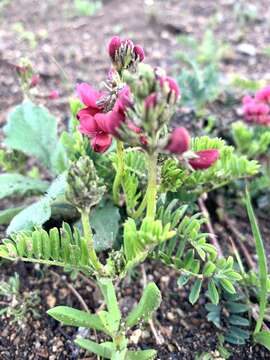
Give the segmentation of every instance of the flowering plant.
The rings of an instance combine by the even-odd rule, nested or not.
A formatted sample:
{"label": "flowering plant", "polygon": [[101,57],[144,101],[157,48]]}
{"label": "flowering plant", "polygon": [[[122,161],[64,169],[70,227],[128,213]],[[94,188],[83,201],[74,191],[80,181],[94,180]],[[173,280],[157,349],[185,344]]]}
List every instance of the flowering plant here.
{"label": "flowering plant", "polygon": [[[190,215],[187,210],[189,203],[206,193],[235,179],[251,176],[258,171],[258,164],[234,153],[234,149],[221,140],[204,137],[192,139],[185,128],[178,127],[171,131],[170,121],[181,96],[177,83],[161,69],[144,64],[144,50],[130,41],[115,37],[109,42],[108,51],[112,64],[105,85],[105,90],[99,91],[85,83],[77,84],[77,93],[80,100],[72,102],[73,126],[70,133],[64,133],[60,139],[61,157],[65,159],[59,176],[49,188],[46,196],[19,215],[19,222],[15,217],[9,229],[10,238],[5,239],[0,247],[0,256],[11,260],[20,259],[27,261],[70,268],[81,272],[95,280],[102,293],[107,309],[91,314],[65,306],[58,306],[48,311],[49,315],[67,325],[82,327],[103,332],[110,340],[99,343],[80,337],[75,340],[76,344],[102,357],[116,360],[151,359],[157,355],[155,349],[133,350],[129,348],[128,337],[132,328],[150,320],[161,303],[161,294],[157,286],[152,282],[145,286],[142,297],[135,308],[124,319],[118,302],[116,282],[121,281],[129,271],[149,258],[160,260],[178,271],[180,286],[194,280],[188,300],[193,304],[199,299],[203,283],[207,285],[209,298],[213,304],[218,304],[221,290],[233,294],[241,276],[235,271],[232,257],[224,259],[214,245],[207,242],[207,234],[199,232],[204,221],[199,214]],[[114,202],[114,215],[123,222],[123,232],[117,230],[118,246],[111,242],[111,228],[101,241],[101,233],[96,230],[93,219],[102,202],[108,204]],[[47,231],[42,228],[43,223],[53,214],[47,209],[60,200],[76,212],[71,226],[64,222],[61,229],[53,228]],[[16,149],[24,151],[25,147],[13,140],[8,142]],[[105,248],[110,249],[106,257],[100,257],[98,252]],[[53,159],[42,154],[43,159],[51,164]],[[6,133],[10,134],[14,124],[9,123]],[[121,219],[117,207],[123,208]],[[107,214],[103,226],[110,220]],[[73,223],[80,217],[80,225]],[[27,102],[27,109],[34,108]]]}

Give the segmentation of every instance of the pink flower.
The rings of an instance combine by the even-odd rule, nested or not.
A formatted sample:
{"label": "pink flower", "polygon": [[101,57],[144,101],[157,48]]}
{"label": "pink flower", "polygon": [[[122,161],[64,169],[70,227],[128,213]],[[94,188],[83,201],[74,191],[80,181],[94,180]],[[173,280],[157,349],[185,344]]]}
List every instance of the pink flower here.
{"label": "pink flower", "polygon": [[115,60],[115,55],[116,53],[119,49],[121,45],[121,41],[120,37],[116,36],[114,36],[110,41],[108,45],[108,52],[110,56],[113,61]]}
{"label": "pink flower", "polygon": [[54,100],[58,98],[59,98],[59,91],[57,90],[52,90],[48,96],[48,97],[50,100]]}
{"label": "pink flower", "polygon": [[134,47],[134,51],[138,58],[141,63],[144,60],[145,56],[145,54],[143,48],[139,45],[135,45]]}
{"label": "pink flower", "polygon": [[189,164],[194,168],[192,169],[199,170],[206,169],[213,165],[218,159],[219,157],[219,151],[216,149],[210,149],[206,150],[202,150],[194,153],[199,157],[192,159],[189,160]]}
{"label": "pink flower", "polygon": [[255,95],[255,100],[257,101],[261,101],[265,102],[270,103],[270,85],[265,87],[264,88],[259,90]]}
{"label": "pink flower", "polygon": [[40,81],[40,76],[38,74],[34,74],[36,75],[33,75],[31,79],[30,86],[32,88],[36,86],[37,86]]}
{"label": "pink flower", "polygon": [[190,136],[188,132],[185,128],[181,127],[174,129],[170,137],[169,142],[166,148],[169,152],[176,154],[181,154],[185,152],[189,149],[190,140]]}
{"label": "pink flower", "polygon": [[113,62],[117,61],[116,57],[117,51],[118,53],[121,46],[123,50],[123,52],[122,56],[124,56],[125,57],[127,52],[132,54],[136,61],[137,59],[141,62],[143,61],[145,56],[143,48],[139,45],[134,45],[133,41],[129,39],[125,39],[121,40],[121,38],[117,36],[115,36],[109,41],[108,48],[108,52]]}
{"label": "pink flower", "polygon": [[157,94],[155,93],[151,93],[153,94],[148,95],[145,100],[144,103],[144,105],[146,109],[150,109],[155,107],[157,103]]}
{"label": "pink flower", "polygon": [[117,99],[112,110],[104,113],[104,109],[101,105],[97,105],[97,101],[101,99],[104,95],[104,94],[94,89],[86,83],[81,84],[77,85],[77,92],[80,98],[86,107],[78,112],[77,116],[80,123],[79,128],[80,132],[88,136],[91,140],[91,145],[94,151],[102,153],[106,151],[110,146],[112,142],[112,135],[116,137],[118,136],[118,128],[120,127],[121,123],[125,121],[125,114],[124,112],[129,103],[129,98],[130,92],[127,86],[120,91]]}
{"label": "pink flower", "polygon": [[166,76],[161,76],[159,77],[160,85],[161,87],[168,86],[169,90],[169,94],[172,95],[173,93],[174,97],[174,102],[176,102],[180,96],[180,89],[178,85],[174,79],[170,77]]}

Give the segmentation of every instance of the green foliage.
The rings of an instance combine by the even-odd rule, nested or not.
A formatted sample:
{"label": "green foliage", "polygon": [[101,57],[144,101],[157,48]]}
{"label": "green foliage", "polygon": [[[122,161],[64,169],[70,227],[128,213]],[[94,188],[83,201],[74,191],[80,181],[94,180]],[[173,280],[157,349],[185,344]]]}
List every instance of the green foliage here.
{"label": "green foliage", "polygon": [[78,15],[83,16],[93,16],[102,6],[102,2],[98,0],[99,1],[93,0],[95,1],[85,0],[74,0],[74,8]]}
{"label": "green foliage", "polygon": [[139,322],[148,321],[160,304],[161,300],[160,292],[154,283],[149,283],[145,289],[142,297],[135,309],[123,321],[119,308],[114,287],[111,280],[107,278],[100,278],[98,283],[104,298],[107,307],[107,311],[102,310],[95,314],[91,314],[64,306],[58,306],[48,311],[48,314],[65,325],[83,327],[100,331],[111,337],[113,341],[107,341],[99,344],[93,341],[79,337],[75,341],[76,344],[89,351],[105,358],[116,360],[142,360],[153,359],[156,354],[156,350],[130,351],[127,350],[127,342],[125,334],[129,329],[133,327]]}
{"label": "green foliage", "polygon": [[[46,167],[52,170],[54,173],[59,174],[63,169],[63,163],[65,157],[61,149],[58,144],[56,119],[44,107],[34,104],[28,100],[15,107],[15,108],[8,116],[8,120],[4,130],[5,138],[4,143],[8,148],[21,151],[27,155],[36,157]],[[61,162],[56,157],[56,155],[61,158]],[[59,170],[59,164],[60,162],[61,168]]]}
{"label": "green foliage", "polygon": [[152,316],[155,311],[159,308],[161,301],[161,295],[159,290],[154,282],[148,284],[144,291],[143,295],[140,300],[137,306],[131,311],[126,320],[126,327],[130,328],[144,321],[148,321]]}
{"label": "green foliage", "polygon": [[119,229],[119,224],[120,218],[119,209],[111,203],[107,203],[102,206],[95,208],[91,213],[90,218],[90,222],[91,226],[94,231],[94,238],[95,248],[97,252],[111,248],[112,248],[115,243],[116,239]]}
{"label": "green foliage", "polygon": [[223,290],[221,293],[221,301],[219,305],[215,304],[207,304],[206,308],[208,312],[207,319],[215,324],[224,334],[224,340],[232,344],[243,345],[249,337],[249,333],[245,328],[250,326],[249,320],[244,316],[248,311],[250,307],[246,304],[240,302],[242,298],[241,296],[235,294],[233,295]]}
{"label": "green foliage", "polygon": [[182,97],[181,101],[184,105],[192,107],[197,111],[202,109],[207,103],[212,102],[217,99],[221,92],[220,76],[218,66],[220,59],[228,52],[228,46],[216,40],[213,30],[208,29],[204,34],[203,39],[199,41],[191,37],[180,37],[179,41],[185,48],[185,52],[177,52],[177,58],[186,66],[181,71],[177,79],[181,89]]}
{"label": "green foliage", "polygon": [[26,162],[27,158],[22,152],[15,150],[0,149],[0,169],[1,169],[5,172],[17,172],[21,173],[25,170]]}
{"label": "green foliage", "polygon": [[0,175],[0,199],[11,196],[22,196],[31,193],[33,194],[38,193],[44,193],[47,189],[49,184],[45,181],[37,179],[33,179],[19,174],[13,173],[6,173]]}
{"label": "green foliage", "polygon": [[176,235],[170,240],[156,248],[152,256],[161,260],[166,264],[173,267],[181,272],[178,282],[179,286],[184,286],[191,279],[195,277],[195,282],[191,288],[189,299],[191,303],[195,303],[198,299],[203,281],[208,282],[208,291],[211,301],[216,305],[219,301],[219,288],[221,287],[232,293],[235,293],[234,283],[241,280],[241,276],[233,268],[234,265],[232,257],[218,259],[216,256],[216,251],[215,247],[206,241],[208,234],[200,232],[201,225],[206,221],[200,218],[200,214],[196,214],[192,216],[184,215],[187,209],[186,205],[179,207],[176,199],[168,205],[160,206],[157,215],[161,220],[164,226],[169,223],[173,224],[173,229],[176,229]]}
{"label": "green foliage", "polygon": [[66,184],[66,178],[65,174],[62,174],[52,182],[52,183],[44,197],[39,200],[31,205],[27,207],[17,214],[12,220],[7,229],[7,234],[14,233],[23,230],[29,230],[36,226],[40,226],[50,219],[52,210],[52,204],[59,198],[63,197],[65,192]]}
{"label": "green foliage", "polygon": [[[185,62],[188,64],[188,68],[181,71],[177,78],[180,87],[182,92],[182,103],[186,106],[193,108],[198,111],[204,108],[207,103],[211,103],[217,99],[221,92],[221,87],[219,81],[219,74],[215,65],[211,64],[203,68],[198,64],[187,58],[185,58]],[[184,54],[182,60],[182,62],[184,58]]]}
{"label": "green foliage", "polygon": [[10,318],[11,323],[16,323],[24,321],[26,317],[27,313],[31,312],[35,318],[40,318],[37,309],[36,309],[40,302],[39,294],[36,291],[32,292],[25,292],[21,295],[20,288],[20,281],[19,277],[17,273],[16,273],[6,281],[0,281],[0,296],[7,300],[7,306],[1,308],[0,315],[4,315]]}
{"label": "green foliage", "polygon": [[264,82],[263,81],[259,81],[251,80],[247,78],[245,78],[236,74],[232,77],[231,82],[232,86],[241,90],[249,91],[250,92],[254,92],[262,88],[264,84]]}
{"label": "green foliage", "polygon": [[238,151],[243,154],[250,158],[254,158],[264,154],[269,150],[270,144],[270,131],[267,127],[257,126],[249,126],[241,121],[239,121],[232,124],[232,135]]}
{"label": "green foliage", "polygon": [[24,206],[20,206],[18,207],[14,207],[10,208],[0,211],[0,225],[8,225],[13,218],[20,212],[24,209]]}
{"label": "green foliage", "polygon": [[[234,148],[226,145],[224,140],[217,138],[212,139],[207,136],[204,136],[192,139],[191,148],[194,151],[198,151],[206,149],[218,149],[220,154],[219,159],[213,166],[205,170],[199,170],[191,172],[187,169],[182,168],[178,161],[174,160],[168,160],[170,164],[169,168],[173,170],[165,172],[166,176],[164,180],[162,177],[161,188],[167,185],[167,190],[175,191],[174,184],[170,189],[167,184],[173,184],[175,177],[175,172],[178,166],[180,170],[178,174],[178,179],[179,183],[183,182],[181,186],[178,190],[177,196],[183,199],[187,198],[188,194],[191,195],[193,194],[197,196],[205,192],[208,192],[225,185],[235,180],[255,175],[259,169],[259,165],[257,161],[249,160],[244,156],[240,156],[236,154]],[[164,171],[160,172],[164,174]]]}
{"label": "green foliage", "polygon": [[247,188],[246,190],[246,203],[247,211],[252,230],[253,235],[255,240],[256,252],[258,257],[259,269],[260,291],[260,297],[259,295],[260,300],[259,307],[259,315],[254,332],[256,335],[261,329],[266,309],[268,300],[267,289],[267,261],[265,252],[264,245],[260,231],[253,209],[249,193]]}
{"label": "green foliage", "polygon": [[174,231],[170,230],[170,223],[163,226],[161,220],[153,220],[149,218],[144,218],[141,225],[139,230],[137,229],[136,222],[132,219],[129,218],[124,225],[124,255],[127,263],[125,268],[126,272],[127,270],[145,259],[150,251],[156,246],[162,243],[171,238],[175,235]]}
{"label": "green foliage", "polygon": [[42,229],[37,229],[32,232],[30,231],[24,231],[16,233],[9,239],[4,239],[2,245],[0,245],[0,256],[8,259],[15,260],[21,258],[25,261],[68,267],[90,271],[90,266],[87,239],[82,238],[76,226],[72,231],[70,227],[67,223],[63,223],[63,227],[61,229],[53,228],[48,232]]}
{"label": "green foliage", "polygon": [[262,345],[270,351],[270,332],[262,330],[263,331],[257,332],[259,333],[254,334],[254,338],[255,342],[256,342]]}
{"label": "green foliage", "polygon": [[[143,185],[146,181],[146,167],[145,154],[134,149],[127,149],[124,154],[125,169],[125,173],[122,182],[122,186],[124,191],[126,204],[127,209],[128,213],[132,213],[138,204],[141,197],[141,190]],[[115,168],[117,168],[117,157],[115,152],[110,156],[112,161]]]}

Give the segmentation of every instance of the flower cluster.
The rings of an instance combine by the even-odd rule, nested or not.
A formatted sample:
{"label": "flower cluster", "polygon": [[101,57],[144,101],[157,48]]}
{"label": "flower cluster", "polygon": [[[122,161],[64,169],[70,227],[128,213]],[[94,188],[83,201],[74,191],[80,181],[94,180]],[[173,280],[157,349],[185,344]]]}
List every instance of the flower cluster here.
{"label": "flower cluster", "polygon": [[108,45],[108,52],[114,66],[116,70],[120,72],[123,70],[133,66],[137,63],[143,61],[145,56],[143,48],[139,45],[135,45],[130,39],[121,40],[119,36],[114,36],[110,41]]}
{"label": "flower cluster", "polygon": [[266,87],[257,91],[254,97],[248,96],[243,97],[243,111],[245,120],[250,123],[254,123],[259,125],[270,126],[270,86],[266,86]]}
{"label": "flower cluster", "polygon": [[139,64],[136,68],[136,72],[130,70],[130,66],[136,64],[144,59],[144,50],[138,45],[134,45],[131,40],[122,40],[118,37],[113,37],[108,46],[108,53],[112,61],[112,67],[109,73],[106,91],[99,91],[84,83],[77,85],[77,94],[85,107],[78,112],[77,117],[80,123],[79,131],[89,137],[94,151],[101,153],[105,152],[111,146],[113,137],[133,146],[140,146],[149,153],[158,151],[180,155],[180,159],[186,161],[194,170],[208,168],[219,158],[219,152],[215,149],[210,149],[197,152],[190,151],[190,136],[187,130],[183,128],[178,128],[174,130],[168,139],[159,139],[162,128],[169,123],[174,107],[181,95],[180,90],[175,80],[169,76],[160,68],[153,68],[145,64]]}
{"label": "flower cluster", "polygon": [[174,129],[170,137],[167,145],[165,149],[171,153],[183,156],[185,158],[186,158],[190,166],[195,170],[201,170],[206,169],[213,165],[217,161],[219,157],[219,151],[216,149],[211,149],[203,150],[195,152],[188,152],[190,145],[190,136],[187,130],[182,127]]}

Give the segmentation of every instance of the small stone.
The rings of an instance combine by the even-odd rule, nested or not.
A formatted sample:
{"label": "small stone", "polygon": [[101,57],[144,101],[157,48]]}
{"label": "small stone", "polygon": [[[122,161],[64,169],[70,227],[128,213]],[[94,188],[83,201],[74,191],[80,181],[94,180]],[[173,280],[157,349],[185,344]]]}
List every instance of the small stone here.
{"label": "small stone", "polygon": [[56,298],[51,294],[49,295],[48,295],[46,299],[47,305],[51,308],[53,308],[55,306],[56,302]]}
{"label": "small stone", "polygon": [[130,338],[131,343],[135,344],[136,345],[138,344],[139,340],[142,335],[142,331],[140,329],[136,329],[138,330],[135,330],[132,334]]}
{"label": "small stone", "polygon": [[247,43],[242,43],[237,46],[237,51],[243,54],[250,56],[256,56],[257,51],[256,50],[255,46],[251,44]]}

